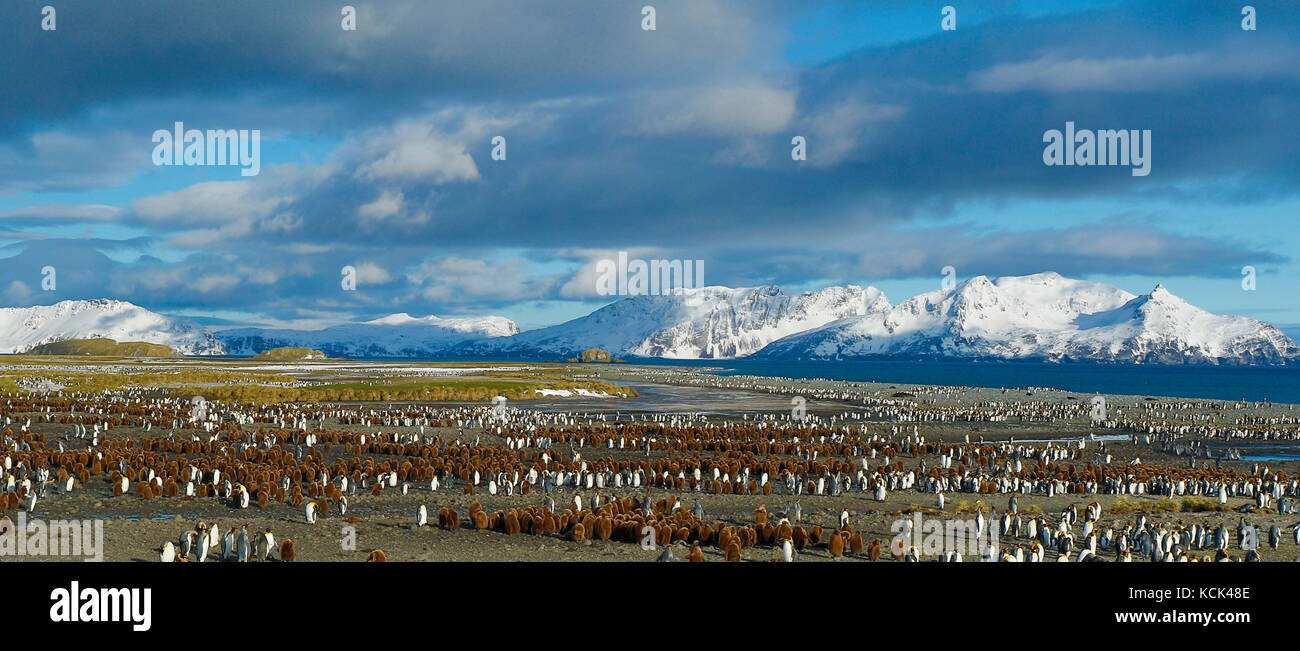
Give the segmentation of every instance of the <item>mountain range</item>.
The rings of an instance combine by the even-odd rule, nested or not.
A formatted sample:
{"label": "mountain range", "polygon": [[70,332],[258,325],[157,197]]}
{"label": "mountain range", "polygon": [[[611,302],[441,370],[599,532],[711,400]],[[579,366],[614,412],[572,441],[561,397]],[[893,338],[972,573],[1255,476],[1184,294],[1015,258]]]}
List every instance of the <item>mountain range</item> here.
{"label": "mountain range", "polygon": [[45,344],[66,340],[106,338],[121,342],[129,341],[163,344],[184,355],[202,355],[225,354],[225,347],[212,333],[194,321],[163,316],[125,301],[95,299],[63,301],[49,306],[0,308],[0,354],[22,353]]}
{"label": "mountain range", "polygon": [[402,314],[315,330],[240,328],[211,332],[191,321],[166,317],[118,300],[65,301],[51,306],[0,309],[0,352],[21,352],[52,341],[98,337],[165,344],[185,355],[251,355],[276,347],[292,346],[318,349],[333,357],[544,360],[573,357],[586,348],[603,348],[616,356],[697,359],[839,360],[897,358],[1064,361],[1146,364],[1288,364],[1300,359],[1300,346],[1275,327],[1249,318],[1214,314],[1191,305],[1161,286],[1138,296],[1111,285],[1045,273],[1024,276],[972,277],[949,288],[921,294],[894,305],[875,287],[842,286],[791,295],[774,286],[747,288],[707,287],[678,294],[628,297],[560,325],[524,331],[504,317],[448,318]]}

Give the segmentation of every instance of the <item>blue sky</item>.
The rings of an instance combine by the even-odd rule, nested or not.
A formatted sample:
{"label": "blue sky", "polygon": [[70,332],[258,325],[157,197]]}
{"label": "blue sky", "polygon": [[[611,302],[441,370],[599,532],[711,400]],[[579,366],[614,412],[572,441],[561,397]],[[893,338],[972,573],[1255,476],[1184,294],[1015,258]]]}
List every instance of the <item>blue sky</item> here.
{"label": "blue sky", "polygon": [[[941,30],[941,3],[742,0],[359,2],[355,32],[340,29],[340,2],[257,0],[224,2],[60,1],[55,31],[41,30],[41,2],[18,0],[0,6],[0,52],[13,70],[0,92],[0,305],[49,304],[64,299],[110,297],[211,323],[314,327],[402,312],[447,316],[499,314],[530,328],[580,316],[609,301],[594,292],[593,266],[621,250],[643,258],[704,260],[707,284],[815,289],[830,284],[876,285],[895,302],[939,287],[941,268],[952,265],[960,278],[1055,271],[1146,292],[1159,283],[1202,308],[1288,325],[1300,323],[1297,209],[1300,6],[1256,1],[1257,30],[1243,31],[1240,3],[955,1],[957,30]],[[1042,134],[1069,121],[1082,128],[1151,130],[1151,174],[1139,178],[1123,167],[1044,166]],[[154,166],[152,134],[178,121],[188,128],[261,130],[261,172],[244,178],[236,167]],[[359,269],[357,292],[341,291],[343,265]],[[641,30],[641,5],[656,6],[656,30]],[[807,139],[807,161],[792,161],[793,136]],[[1256,291],[1241,289],[1241,268],[1257,269]],[[507,138],[506,160],[490,158],[494,136]],[[41,268],[57,268],[57,287],[43,291]]]}

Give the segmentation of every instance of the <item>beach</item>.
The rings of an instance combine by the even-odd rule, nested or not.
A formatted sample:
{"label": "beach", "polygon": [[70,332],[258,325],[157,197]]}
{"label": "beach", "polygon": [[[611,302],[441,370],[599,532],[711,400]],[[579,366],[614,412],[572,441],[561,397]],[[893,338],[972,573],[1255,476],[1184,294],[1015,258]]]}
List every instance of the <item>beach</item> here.
{"label": "beach", "polygon": [[[697,369],[582,365],[572,372],[635,388],[637,397],[544,396],[532,401],[511,401],[507,414],[492,422],[492,403],[357,403],[311,406],[339,412],[300,429],[256,424],[229,428],[240,433],[275,431],[285,438],[315,431],[395,440],[456,442],[517,457],[521,469],[536,465],[537,450],[510,452],[528,428],[610,433],[656,430],[683,442],[698,433],[713,437],[735,427],[771,427],[773,440],[849,435],[845,440],[893,442],[915,436],[949,451],[962,446],[1018,445],[1030,449],[1072,450],[1071,465],[1090,465],[1103,450],[1111,463],[1097,465],[1126,472],[1142,468],[1245,479],[1268,473],[1285,483],[1296,478],[1300,461],[1284,459],[1257,461],[1224,457],[1220,450],[1231,449],[1248,458],[1253,450],[1290,450],[1292,405],[1106,396],[1108,420],[1094,420],[1089,396],[1046,388],[968,388],[713,375]],[[511,534],[493,527],[475,529],[468,516],[477,507],[489,514],[544,505],[542,489],[489,492],[486,476],[467,494],[468,481],[448,475],[435,492],[427,482],[410,478],[377,494],[352,488],[345,513],[323,496],[316,523],[307,524],[302,507],[283,499],[239,509],[220,497],[140,497],[134,487],[116,498],[107,478],[97,478],[66,493],[50,491],[29,517],[51,520],[95,518],[104,520],[104,561],[157,562],[159,546],[203,522],[223,532],[234,526],[255,533],[271,529],[277,541],[294,540],[296,561],[361,561],[378,549],[391,561],[643,561],[659,559],[666,545],[595,539],[573,540],[573,533]],[[843,522],[867,544],[876,539],[886,546],[899,534],[898,524],[915,516],[943,521],[971,518],[980,510],[992,528],[1008,508],[1009,493],[946,491],[946,509],[938,511],[937,494],[916,487],[889,491],[881,500],[869,490],[792,494],[785,480],[771,476],[772,494],[735,494],[698,486],[556,486],[549,491],[559,513],[579,498],[590,512],[596,499],[631,498],[641,504],[673,499],[686,511],[698,504],[713,529],[756,527],[756,509],[764,508],[773,524],[798,501],[802,514],[790,523],[834,532]],[[1233,495],[1220,506],[1214,496],[1028,492],[1016,494],[1021,519],[1041,516],[1054,525],[1066,508],[1100,504],[1097,529],[1133,526],[1139,516],[1170,526],[1236,527],[1245,519],[1261,533],[1260,560],[1289,561],[1300,557],[1291,529],[1300,516],[1257,507],[1253,496]],[[583,461],[601,467],[682,459],[686,449],[635,449],[575,440],[556,440],[546,453],[577,469]],[[403,461],[403,454],[350,454],[341,445],[318,445],[322,466],[357,457],[376,463]],[[393,415],[437,414],[439,410],[459,410],[464,422],[447,428],[392,421]],[[867,561],[867,553],[833,555],[825,538],[798,551],[797,561]],[[66,436],[67,423],[33,422],[31,432],[75,450],[87,442]],[[160,431],[127,424],[112,427],[113,441],[160,440]],[[937,469],[944,460],[935,450],[894,457],[908,468]],[[779,544],[757,543],[739,550],[744,561],[769,561],[780,556]],[[864,453],[837,455],[846,466],[879,470],[884,459]],[[1002,534],[998,549],[1032,548],[1033,539]],[[451,508],[461,516],[458,528],[439,527],[436,513]],[[1218,434],[1147,432],[1154,422],[1172,430],[1200,428],[1227,432]],[[182,427],[161,437],[208,439],[210,435]],[[723,560],[727,550],[702,544],[704,560]],[[1275,524],[1284,534],[1277,550],[1268,547],[1267,531]],[[672,543],[674,560],[686,559],[693,541]],[[796,458],[802,453],[765,455],[764,462]],[[426,507],[430,523],[417,527],[417,510]],[[43,418],[65,420],[74,414],[47,412]],[[22,560],[69,560],[58,556],[25,556]],[[371,423],[354,423],[356,413],[368,413]],[[1097,551],[1095,556],[1114,561],[1115,552]],[[1213,552],[1188,548],[1185,553],[1199,557]],[[1058,551],[1047,548],[1044,560],[1055,560]],[[26,415],[16,410],[7,415],[17,422]],[[1182,449],[1198,441],[1212,447]],[[1226,552],[1242,557],[1234,542]],[[791,403],[802,399],[802,415]],[[1268,431],[1271,439],[1250,438]]]}

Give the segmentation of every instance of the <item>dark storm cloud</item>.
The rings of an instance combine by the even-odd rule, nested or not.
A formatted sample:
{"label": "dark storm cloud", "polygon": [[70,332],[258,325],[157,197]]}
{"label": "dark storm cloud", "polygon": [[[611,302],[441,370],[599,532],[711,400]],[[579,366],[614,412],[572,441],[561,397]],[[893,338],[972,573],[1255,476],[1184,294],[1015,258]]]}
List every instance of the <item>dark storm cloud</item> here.
{"label": "dark storm cloud", "polygon": [[[472,2],[360,2],[357,33],[339,31],[338,6],[315,3],[60,3],[57,35],[34,30],[40,3],[8,4],[0,48],[21,72],[0,90],[0,189],[62,189],[110,184],[147,164],[147,134],[178,119],[336,139],[342,143],[326,160],[265,167],[257,178],[202,183],[108,207],[53,201],[0,214],[7,226],[105,222],[143,230],[174,255],[105,264],[88,242],[84,253],[95,273],[71,280],[69,292],[129,297],[149,305],[244,309],[298,319],[321,313],[377,314],[389,311],[493,310],[525,300],[582,295],[564,288],[592,256],[560,251],[647,248],[666,256],[707,260],[708,283],[735,285],[916,276],[950,263],[992,274],[1037,272],[1217,275],[1239,264],[1283,261],[1286,257],[1249,243],[1215,241],[1185,232],[1180,225],[1056,228],[1049,214],[998,233],[963,226],[911,228],[916,218],[957,219],[963,200],[1131,198],[1136,201],[1259,203],[1293,195],[1298,180],[1294,118],[1300,108],[1299,8],[1289,3],[1259,3],[1261,30],[1243,33],[1236,10],[1203,3],[1145,3],[1028,19],[1008,11],[984,23],[895,45],[867,48],[804,69],[780,64],[780,21],[793,13],[775,3],[659,2],[659,30],[641,32],[638,2]],[[1069,122],[1091,129],[1151,129],[1151,175],[1134,178],[1126,168],[1048,167],[1042,163],[1043,133]],[[347,296],[336,292],[339,266],[368,264],[369,291]],[[508,160],[491,161],[491,137],[507,137]],[[791,137],[807,138],[807,161],[791,161]],[[105,151],[79,166],[69,149]],[[50,255],[34,243],[18,257]]]}
{"label": "dark storm cloud", "polygon": [[[579,240],[589,247],[637,243],[670,246],[720,238],[738,245],[821,238],[827,225],[846,230],[899,222],[967,198],[1076,198],[1103,195],[1184,196],[1187,182],[1205,183],[1205,198],[1263,200],[1293,186],[1297,170],[1291,121],[1300,107],[1300,74],[1294,66],[1300,47],[1273,32],[1245,33],[1221,12],[1195,5],[1141,12],[1125,9],[1031,19],[1002,19],[979,27],[887,48],[863,50],[797,75],[757,78],[738,73],[711,86],[594,94],[568,101],[465,106],[481,120],[500,119],[500,128],[448,136],[448,152],[471,160],[476,173],[459,177],[419,174],[385,181],[355,173],[374,159],[352,157],[330,178],[299,191],[269,191],[284,198],[264,219],[291,214],[302,221],[291,236],[324,243],[353,237],[359,231],[378,242],[472,240],[477,244],[557,246]],[[1127,168],[1044,166],[1042,160],[1044,130],[1063,129],[1068,120],[1083,128],[1152,130],[1152,175],[1134,178]],[[401,196],[406,213],[376,229],[359,222],[360,207],[382,200]],[[509,160],[489,161],[489,137],[509,135]],[[808,138],[808,161],[790,161],[790,138],[796,134]],[[1276,9],[1268,19],[1296,24],[1296,10]]]}
{"label": "dark storm cloud", "polygon": [[472,3],[405,0],[356,2],[357,30],[341,30],[341,7],[348,3],[324,3],[313,0],[228,0],[224,2],[131,0],[107,3],[96,0],[68,0],[57,3],[57,31],[38,30],[43,2],[6,2],[0,17],[0,51],[14,71],[0,88],[0,123],[7,130],[24,129],[101,106],[143,98],[189,96],[209,101],[231,101],[262,90],[275,89],[281,102],[338,97],[362,102],[368,111],[384,113],[394,104],[409,106],[432,96],[521,97],[562,94],[597,83],[614,84],[704,76],[745,60],[757,26],[744,4],[699,0],[658,2],[666,28],[647,36],[640,28],[640,5],[622,2],[476,0]]}

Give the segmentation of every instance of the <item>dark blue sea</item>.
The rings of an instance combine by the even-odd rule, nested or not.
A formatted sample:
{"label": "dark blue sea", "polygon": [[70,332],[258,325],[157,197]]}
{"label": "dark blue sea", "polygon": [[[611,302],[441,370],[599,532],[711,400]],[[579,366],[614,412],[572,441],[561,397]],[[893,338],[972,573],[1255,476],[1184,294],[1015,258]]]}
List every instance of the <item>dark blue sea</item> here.
{"label": "dark blue sea", "polygon": [[1047,387],[1079,392],[1135,395],[1300,403],[1300,366],[1263,367],[1184,365],[1136,365],[1062,364],[1019,362],[923,361],[823,361],[677,360],[635,359],[628,362],[647,365],[671,365],[721,368],[720,375],[746,374],[798,378],[822,378],[835,380],[986,387]]}

